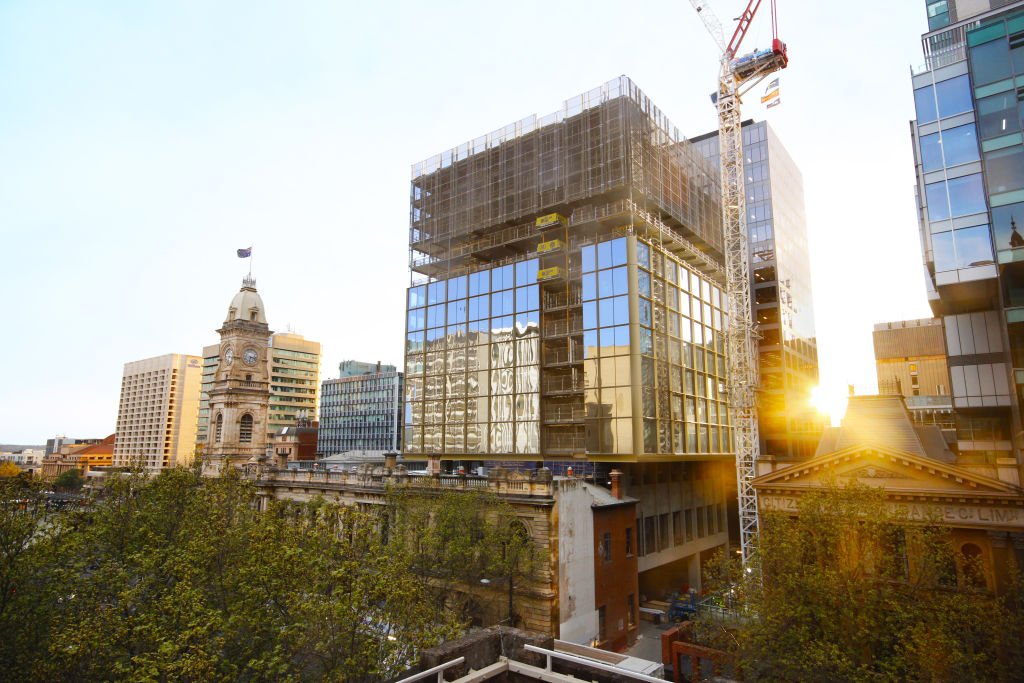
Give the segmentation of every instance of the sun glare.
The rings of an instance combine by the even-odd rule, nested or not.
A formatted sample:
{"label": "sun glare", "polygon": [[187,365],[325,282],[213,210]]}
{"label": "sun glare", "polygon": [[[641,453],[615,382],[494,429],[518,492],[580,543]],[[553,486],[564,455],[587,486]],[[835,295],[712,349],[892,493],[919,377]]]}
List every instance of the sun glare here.
{"label": "sun glare", "polygon": [[845,412],[847,403],[847,393],[845,388],[837,388],[825,386],[817,386],[811,389],[810,403],[816,410],[830,419],[833,426],[838,425]]}

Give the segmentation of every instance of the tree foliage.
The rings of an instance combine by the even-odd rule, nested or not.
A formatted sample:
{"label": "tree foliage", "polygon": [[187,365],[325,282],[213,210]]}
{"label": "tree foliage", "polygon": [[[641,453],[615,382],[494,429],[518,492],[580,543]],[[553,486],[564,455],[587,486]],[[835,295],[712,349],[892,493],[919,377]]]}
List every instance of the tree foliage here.
{"label": "tree foliage", "polygon": [[184,681],[327,680],[366,681],[386,679],[408,666],[417,651],[456,634],[462,625],[455,615],[437,607],[404,544],[390,543],[381,532],[381,514],[320,502],[304,505],[272,501],[266,511],[256,510],[253,487],[238,478],[203,479],[193,470],[168,470],[149,480],[136,475],[112,480],[94,504],[70,512],[47,514],[40,492],[4,492],[5,505],[0,514],[0,588],[4,590],[0,608],[0,678],[15,680],[179,680]]}
{"label": "tree foliage", "polygon": [[55,478],[53,485],[55,490],[67,492],[76,492],[80,490],[84,483],[83,472],[79,469],[71,469],[62,473]]}
{"label": "tree foliage", "polygon": [[[539,568],[539,552],[528,531],[511,506],[497,496],[483,491],[420,490],[400,487],[389,494],[388,512],[392,543],[402,543],[408,550],[414,569],[427,580],[437,607],[444,606],[464,621],[479,620],[481,615],[481,598],[494,603],[489,611],[502,616],[494,620],[517,619],[505,606],[505,598],[510,588],[524,590]],[[490,591],[479,590],[484,585],[490,585]]]}
{"label": "tree foliage", "polygon": [[1024,664],[1020,644],[1024,629],[1018,594],[998,598],[978,589],[956,587],[956,560],[947,528],[937,523],[910,523],[886,505],[883,491],[861,485],[831,486],[802,498],[795,517],[772,511],[762,517],[759,543],[760,577],[742,570],[737,561],[723,560],[716,565],[713,582],[741,616],[731,620],[705,615],[697,629],[703,643],[737,653],[744,680],[787,681],[1015,681]]}
{"label": "tree foliage", "polygon": [[16,477],[20,475],[22,471],[15,463],[8,461],[0,462],[0,478],[5,478]]}

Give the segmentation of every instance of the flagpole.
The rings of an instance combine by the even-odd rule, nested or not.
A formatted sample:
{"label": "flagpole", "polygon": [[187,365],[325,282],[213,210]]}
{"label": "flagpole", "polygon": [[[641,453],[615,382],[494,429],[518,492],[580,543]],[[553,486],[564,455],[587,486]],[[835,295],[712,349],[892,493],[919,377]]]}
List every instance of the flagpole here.
{"label": "flagpole", "polygon": [[252,248],[253,250],[253,246],[251,243],[250,247],[249,260],[249,278],[251,281],[252,277],[252,267],[253,258],[252,254],[253,254]]}

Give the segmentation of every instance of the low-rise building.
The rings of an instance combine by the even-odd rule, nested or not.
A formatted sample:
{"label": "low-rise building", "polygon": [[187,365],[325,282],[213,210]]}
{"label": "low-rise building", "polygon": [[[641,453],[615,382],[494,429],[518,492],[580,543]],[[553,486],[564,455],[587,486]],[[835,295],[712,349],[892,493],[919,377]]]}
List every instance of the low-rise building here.
{"label": "low-rise building", "polygon": [[383,505],[392,487],[409,487],[424,491],[489,492],[507,503],[543,558],[530,580],[522,586],[500,581],[485,589],[473,587],[466,590],[495,592],[492,613],[482,615],[485,622],[512,621],[525,628],[584,645],[594,643],[617,650],[635,641],[639,611],[636,540],[636,500],[624,496],[615,472],[612,491],[579,478],[555,477],[544,467],[529,473],[493,467],[486,477],[440,474],[413,476],[390,455],[384,465],[363,465],[355,471],[293,470],[253,468],[250,472],[261,500],[280,499],[307,501],[318,497],[344,505]]}
{"label": "low-rise building", "polygon": [[[1011,587],[1016,569],[1024,563],[1024,489],[960,465],[936,426],[914,424],[900,396],[851,396],[842,425],[826,430],[815,457],[777,470],[754,479],[760,509],[796,512],[800,496],[833,482],[855,482],[884,489],[889,506],[905,513],[909,520],[928,523],[936,519],[949,527],[956,556],[978,562],[986,589],[1000,594]],[[973,571],[969,577],[963,572],[966,561],[957,563],[958,580],[977,588]]]}

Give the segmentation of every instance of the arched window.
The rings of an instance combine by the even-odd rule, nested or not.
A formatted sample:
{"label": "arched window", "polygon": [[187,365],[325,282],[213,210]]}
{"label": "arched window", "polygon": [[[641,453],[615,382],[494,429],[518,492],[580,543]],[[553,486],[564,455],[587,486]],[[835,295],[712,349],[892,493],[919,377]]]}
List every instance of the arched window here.
{"label": "arched window", "polygon": [[218,414],[216,419],[215,428],[215,442],[219,443],[222,441],[223,429],[223,414]]}
{"label": "arched window", "polygon": [[239,439],[241,443],[251,443],[253,434],[253,417],[249,414],[244,414],[240,421]]}

